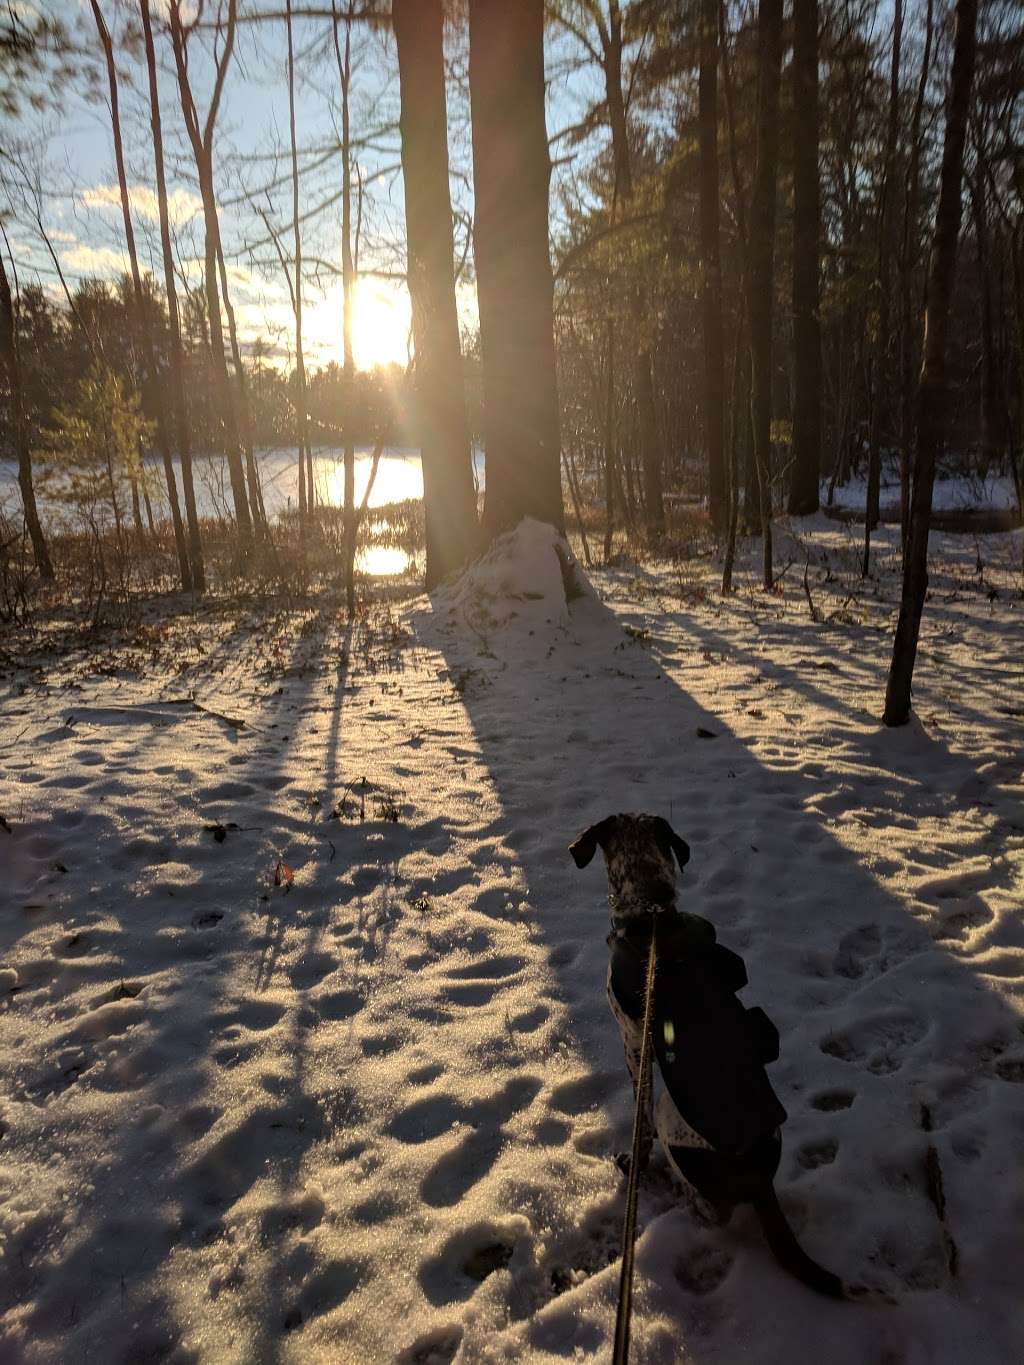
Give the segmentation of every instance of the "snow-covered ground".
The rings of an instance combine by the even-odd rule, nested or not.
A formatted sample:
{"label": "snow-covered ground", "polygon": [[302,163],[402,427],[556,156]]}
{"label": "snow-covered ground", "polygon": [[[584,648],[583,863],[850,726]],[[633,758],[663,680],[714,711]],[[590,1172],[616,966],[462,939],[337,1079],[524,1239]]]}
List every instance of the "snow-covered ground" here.
{"label": "snow-covered ground", "polygon": [[[1017,510],[1018,503],[1015,485],[1012,476],[995,472],[985,477],[948,474],[940,471],[934,486],[932,505],[936,511],[945,512],[972,510]],[[866,504],[866,477],[857,477],[834,489],[833,502],[836,507],[863,510]],[[898,514],[900,499],[899,472],[887,466],[882,474],[880,486],[880,503],[883,511]],[[828,498],[828,480],[821,485],[822,503]]]}
{"label": "snow-covered ground", "polygon": [[749,1214],[716,1231],[696,1226],[657,1162],[641,1192],[632,1355],[637,1362],[999,1363],[1024,1358],[1020,1281],[1024,1255],[1024,921],[1024,666],[1021,535],[932,539],[936,554],[911,726],[888,732],[878,723],[896,591],[896,530],[876,535],[876,580],[858,580],[859,533],[817,518],[779,545],[783,590],[769,597],[754,588],[755,546],[735,597],[722,601],[708,560],[593,572],[595,590],[565,608],[550,538],[531,526],[467,581],[434,597],[381,598],[351,630],[334,603],[258,615],[230,603],[154,608],[139,626],[31,667],[4,666],[0,726],[0,1360],[9,1361],[449,1362],[608,1360],[615,1306],[624,1182],[609,1155],[628,1146],[632,1098],[605,992],[607,908],[601,860],[578,873],[565,848],[580,827],[616,809],[663,813],[693,848],[681,895],[747,962],[746,1003],[763,1005],[783,1035],[772,1079],[789,1113],[777,1188],[806,1249],[845,1278],[882,1290],[894,1304],[820,1301],[776,1266]]}

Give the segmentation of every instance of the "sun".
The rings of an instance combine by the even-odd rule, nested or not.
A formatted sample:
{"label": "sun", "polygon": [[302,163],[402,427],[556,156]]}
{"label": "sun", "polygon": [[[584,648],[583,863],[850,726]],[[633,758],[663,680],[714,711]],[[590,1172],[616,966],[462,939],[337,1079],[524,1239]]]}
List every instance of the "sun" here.
{"label": "sun", "polygon": [[[408,360],[411,319],[411,303],[406,289],[390,281],[364,275],[356,283],[353,328],[353,345],[356,368],[362,370],[393,364],[405,366]],[[340,281],[332,286],[322,298],[307,303],[304,312],[304,329],[308,362],[316,365],[343,364],[343,290]]]}
{"label": "sun", "polygon": [[407,291],[388,282],[364,276],[357,282],[353,337],[356,365],[360,370],[395,363],[403,366],[408,362],[410,341],[411,305]]}

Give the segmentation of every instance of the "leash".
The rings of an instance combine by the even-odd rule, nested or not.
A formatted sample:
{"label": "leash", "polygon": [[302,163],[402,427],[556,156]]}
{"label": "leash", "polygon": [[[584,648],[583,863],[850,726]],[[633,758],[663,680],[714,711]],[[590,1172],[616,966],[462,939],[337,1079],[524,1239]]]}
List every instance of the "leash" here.
{"label": "leash", "polygon": [[651,1022],[656,961],[656,934],[653,926],[647,962],[639,1073],[633,1131],[631,1161],[628,1181],[623,1236],[623,1245],[612,1365],[627,1365],[629,1349],[639,1173],[639,1155],[644,1133],[644,1119],[647,1093],[651,1083]]}

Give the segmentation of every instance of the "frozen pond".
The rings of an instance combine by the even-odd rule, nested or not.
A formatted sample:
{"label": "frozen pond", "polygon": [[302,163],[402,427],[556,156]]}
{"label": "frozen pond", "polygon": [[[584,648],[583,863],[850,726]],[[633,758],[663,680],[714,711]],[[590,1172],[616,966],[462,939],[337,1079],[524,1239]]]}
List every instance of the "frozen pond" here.
{"label": "frozen pond", "polygon": [[[388,447],[382,454],[369,505],[375,508],[424,496],[420,452],[414,448]],[[298,505],[298,461],[296,448],[262,448],[255,452],[266,510],[270,519]],[[193,461],[195,487],[200,517],[231,516],[232,502],[226,459],[218,455],[199,455]],[[317,501],[322,505],[341,507],[343,499],[343,449],[336,446],[314,447],[313,460]],[[409,565],[409,557],[399,547],[369,547],[360,557],[360,566],[367,572],[384,575],[401,574]],[[170,515],[160,456],[149,455],[145,461],[147,484],[155,517]],[[0,460],[0,509],[16,514],[20,511],[20,493],[17,482],[17,464],[12,460]],[[356,449],[355,494],[357,505],[364,495],[372,464],[372,446]],[[40,487],[36,496],[43,516],[61,511]],[[475,457],[478,478],[482,482],[484,461],[479,451]],[[178,462],[175,458],[180,500],[182,496]],[[41,461],[38,470],[47,468]]]}

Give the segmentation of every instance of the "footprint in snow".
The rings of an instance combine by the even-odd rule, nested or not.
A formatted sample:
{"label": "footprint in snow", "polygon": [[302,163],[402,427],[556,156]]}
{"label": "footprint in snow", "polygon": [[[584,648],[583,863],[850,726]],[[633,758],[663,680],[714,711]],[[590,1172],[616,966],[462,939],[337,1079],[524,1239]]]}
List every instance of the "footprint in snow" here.
{"label": "footprint in snow", "polygon": [[928,1024],[917,1016],[904,1011],[893,1011],[858,1021],[850,1028],[828,1034],[818,1045],[823,1053],[878,1075],[894,1074],[902,1067],[906,1054],[928,1033]]}
{"label": "footprint in snow", "polygon": [[822,1112],[835,1112],[850,1108],[854,1102],[856,1095],[855,1091],[837,1089],[822,1092],[812,1098],[811,1103],[813,1108]]}
{"label": "footprint in snow", "polygon": [[881,949],[881,934],[877,924],[869,924],[861,927],[847,934],[841,939],[833,964],[833,970],[836,974],[852,980],[861,978],[877,960]]}
{"label": "footprint in snow", "polygon": [[404,1350],[396,1358],[396,1365],[449,1365],[457,1353],[462,1341],[462,1328],[456,1324],[436,1328],[420,1337]]}
{"label": "footprint in snow", "polygon": [[822,1140],[805,1143],[797,1150],[796,1159],[799,1166],[805,1170],[811,1170],[834,1162],[838,1152],[838,1142],[834,1139],[828,1138]]}
{"label": "footprint in snow", "polygon": [[361,1278],[359,1266],[354,1262],[339,1260],[330,1263],[308,1281],[300,1292],[298,1300],[286,1313],[282,1325],[283,1332],[291,1332],[299,1330],[309,1321],[332,1311],[345,1301],[357,1287]]}

